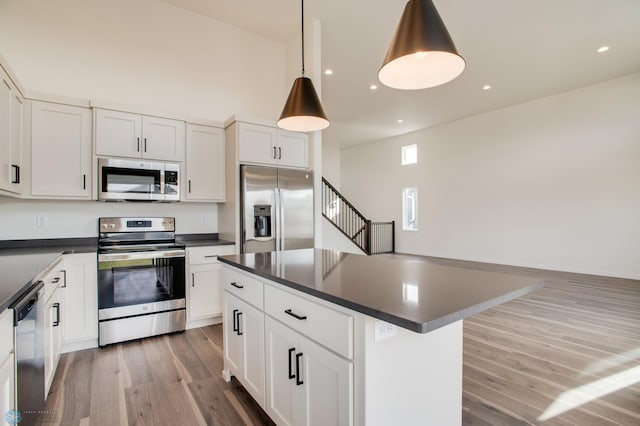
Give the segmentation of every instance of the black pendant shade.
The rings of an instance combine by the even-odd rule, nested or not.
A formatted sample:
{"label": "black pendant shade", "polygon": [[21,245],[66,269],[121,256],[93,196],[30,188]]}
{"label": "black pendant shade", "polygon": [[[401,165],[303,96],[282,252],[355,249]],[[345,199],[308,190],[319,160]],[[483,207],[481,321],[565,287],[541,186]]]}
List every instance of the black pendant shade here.
{"label": "black pendant shade", "polygon": [[301,0],[301,55],[302,75],[295,80],[277,124],[281,128],[292,131],[307,132],[321,130],[329,126],[329,122],[311,80],[304,76],[305,72],[304,61],[304,0]]}
{"label": "black pendant shade", "polygon": [[437,10],[431,0],[410,0],[405,7],[404,11],[382,66],[378,74],[379,80],[385,85],[393,88],[410,90],[428,88],[443,84],[455,78],[463,72],[465,65],[465,61],[458,53],[454,43]]}
{"label": "black pendant shade", "polygon": [[329,122],[324,111],[311,80],[306,77],[298,77],[294,82],[277,124],[280,127],[287,130],[303,132],[321,130],[329,126]]}

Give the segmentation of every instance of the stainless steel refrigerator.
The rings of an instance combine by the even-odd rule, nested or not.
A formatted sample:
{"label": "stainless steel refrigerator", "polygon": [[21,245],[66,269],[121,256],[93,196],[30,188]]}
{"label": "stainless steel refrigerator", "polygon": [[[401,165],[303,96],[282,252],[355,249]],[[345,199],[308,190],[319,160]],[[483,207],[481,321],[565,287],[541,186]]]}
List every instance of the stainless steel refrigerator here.
{"label": "stainless steel refrigerator", "polygon": [[313,172],[278,168],[242,165],[241,170],[241,225],[241,253],[263,252],[307,248],[312,248],[314,244]]}

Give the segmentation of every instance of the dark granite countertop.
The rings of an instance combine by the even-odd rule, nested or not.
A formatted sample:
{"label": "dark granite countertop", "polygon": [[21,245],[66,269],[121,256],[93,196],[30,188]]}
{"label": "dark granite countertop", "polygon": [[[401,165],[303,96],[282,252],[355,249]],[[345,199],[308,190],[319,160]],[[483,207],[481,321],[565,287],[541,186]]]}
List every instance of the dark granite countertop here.
{"label": "dark granite countertop", "polygon": [[534,278],[502,273],[448,266],[420,256],[385,255],[369,256],[317,249],[306,249],[277,252],[223,256],[219,257],[220,261],[289,287],[367,315],[419,333],[425,333],[524,295],[542,287],[544,282]]}
{"label": "dark granite countertop", "polygon": [[232,245],[235,243],[232,241],[222,240],[218,239],[218,233],[211,233],[209,234],[182,234],[176,235],[176,241],[177,243],[186,245],[188,247],[212,246],[227,245]]}
{"label": "dark granite countertop", "polygon": [[43,271],[52,263],[63,254],[96,252],[96,238],[72,238],[70,239],[28,240],[6,240],[0,241],[0,312],[7,308],[18,299],[33,285],[38,274]]}
{"label": "dark granite countertop", "polygon": [[[32,239],[24,240],[0,240],[0,312],[7,308],[23,294],[34,284],[36,276],[61,255],[75,253],[89,253],[97,251],[97,237],[83,238]],[[218,233],[209,233],[205,234],[188,234],[176,235],[176,241],[189,247],[231,245],[235,242],[218,239]]]}

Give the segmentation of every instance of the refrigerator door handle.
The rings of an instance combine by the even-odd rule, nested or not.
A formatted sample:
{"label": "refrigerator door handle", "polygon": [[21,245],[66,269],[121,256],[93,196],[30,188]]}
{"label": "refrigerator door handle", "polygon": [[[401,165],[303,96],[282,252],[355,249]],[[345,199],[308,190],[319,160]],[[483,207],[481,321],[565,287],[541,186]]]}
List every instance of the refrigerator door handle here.
{"label": "refrigerator door handle", "polygon": [[280,250],[280,231],[281,233],[280,224],[280,196],[279,189],[275,187],[274,192],[274,216],[275,214],[274,222],[274,226],[275,232],[272,233],[275,239],[275,250],[278,251]]}

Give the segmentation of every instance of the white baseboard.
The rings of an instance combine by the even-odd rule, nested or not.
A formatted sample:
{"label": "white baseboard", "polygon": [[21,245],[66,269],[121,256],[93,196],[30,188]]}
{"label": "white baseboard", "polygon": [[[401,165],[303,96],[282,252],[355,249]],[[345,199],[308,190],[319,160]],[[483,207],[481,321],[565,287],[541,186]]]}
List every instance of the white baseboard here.
{"label": "white baseboard", "polygon": [[64,342],[61,349],[61,353],[65,353],[77,351],[94,348],[98,347],[98,338],[91,339],[81,340],[76,341]]}
{"label": "white baseboard", "polygon": [[217,324],[220,324],[222,321],[222,315],[218,315],[218,316],[207,318],[195,320],[191,320],[186,322],[186,329],[200,328],[201,327]]}

